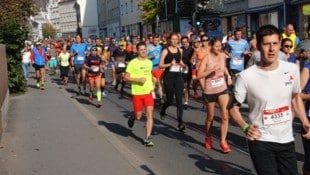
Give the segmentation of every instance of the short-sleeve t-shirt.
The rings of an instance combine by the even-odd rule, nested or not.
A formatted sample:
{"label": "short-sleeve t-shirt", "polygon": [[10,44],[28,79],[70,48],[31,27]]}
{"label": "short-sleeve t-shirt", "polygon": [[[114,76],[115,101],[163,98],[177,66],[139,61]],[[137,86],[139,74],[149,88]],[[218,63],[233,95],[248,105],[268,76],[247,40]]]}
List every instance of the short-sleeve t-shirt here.
{"label": "short-sleeve t-shirt", "polygon": [[139,58],[135,58],[129,62],[126,69],[126,72],[130,74],[130,77],[134,78],[138,78],[145,77],[146,79],[145,83],[144,84],[138,83],[134,83],[136,82],[131,83],[131,91],[132,95],[141,95],[150,94],[153,89],[152,75],[151,73],[153,65],[152,66],[152,61],[148,59],[142,60],[137,59]]}
{"label": "short-sleeve t-shirt", "polygon": [[235,85],[234,94],[237,101],[242,102],[246,99],[249,106],[249,118],[252,123],[257,125],[262,135],[258,140],[279,143],[287,143],[294,140],[292,126],[292,122],[293,120],[291,102],[293,93],[297,93],[301,92],[300,85],[300,77],[298,65],[279,60],[279,65],[277,69],[270,71],[266,71],[261,69],[255,64],[239,74]]}
{"label": "short-sleeve t-shirt", "polygon": [[83,64],[85,60],[86,56],[85,55],[85,51],[87,51],[87,45],[84,43],[81,43],[77,44],[73,44],[70,49],[71,54],[72,53],[76,52],[78,54],[74,56],[74,64]]}
{"label": "short-sleeve t-shirt", "polygon": [[60,60],[61,66],[65,66],[63,67],[69,66],[70,53],[68,52],[65,53],[61,52],[59,56]]}

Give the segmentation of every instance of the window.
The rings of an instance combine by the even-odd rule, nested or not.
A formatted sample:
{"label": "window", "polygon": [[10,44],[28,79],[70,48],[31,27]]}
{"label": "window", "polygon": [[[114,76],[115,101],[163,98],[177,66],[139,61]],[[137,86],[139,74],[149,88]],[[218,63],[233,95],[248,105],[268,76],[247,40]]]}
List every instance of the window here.
{"label": "window", "polygon": [[128,10],[127,1],[125,4],[126,12],[126,14],[128,14]]}
{"label": "window", "polygon": [[123,16],[123,5],[121,5],[121,16]]}

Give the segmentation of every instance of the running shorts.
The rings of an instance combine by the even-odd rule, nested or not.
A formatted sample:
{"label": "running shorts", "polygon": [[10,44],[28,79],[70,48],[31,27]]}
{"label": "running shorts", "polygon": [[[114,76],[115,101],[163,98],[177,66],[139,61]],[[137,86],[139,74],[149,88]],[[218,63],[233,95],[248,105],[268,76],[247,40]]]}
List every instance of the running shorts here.
{"label": "running shorts", "polygon": [[155,77],[157,79],[161,79],[163,75],[164,71],[161,69],[156,69],[152,70],[152,74],[154,78]]}
{"label": "running shorts", "polygon": [[93,76],[88,75],[88,80],[91,81],[96,81],[97,79],[101,79],[101,75],[97,75]]}
{"label": "running shorts", "polygon": [[55,68],[57,65],[57,60],[55,59],[51,59],[49,62],[50,69],[51,68]]}
{"label": "running shorts", "polygon": [[218,97],[221,95],[226,94],[228,94],[228,90],[224,90],[224,91],[214,94],[207,94],[203,93],[203,97],[201,98],[203,98],[203,102],[207,103],[216,102],[218,101]]}
{"label": "running shorts", "polygon": [[133,107],[135,112],[141,112],[143,109],[143,107],[153,107],[154,105],[154,100],[152,96],[152,93],[148,94],[142,95],[133,95],[132,97]]}

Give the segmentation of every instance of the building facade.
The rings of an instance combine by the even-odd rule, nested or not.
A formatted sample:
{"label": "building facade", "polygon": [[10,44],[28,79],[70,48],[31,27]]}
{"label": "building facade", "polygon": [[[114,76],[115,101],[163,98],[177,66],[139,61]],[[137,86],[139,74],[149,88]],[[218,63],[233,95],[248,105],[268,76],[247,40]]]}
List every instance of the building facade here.
{"label": "building facade", "polygon": [[136,0],[120,0],[120,13],[121,31],[121,35],[129,36],[130,35],[140,36],[142,27],[141,13],[139,8],[138,5],[138,1]]}
{"label": "building facade", "polygon": [[98,0],[98,4],[97,8],[98,14],[98,19],[100,35],[102,37],[108,36],[110,37],[119,38],[121,35],[121,26],[120,7],[120,0]]}
{"label": "building facade", "polygon": [[78,26],[79,24],[77,20],[77,12],[75,7],[76,3],[76,1],[74,0],[68,0],[64,1],[60,1],[58,4],[59,12],[59,17],[60,29],[62,36],[60,37],[65,38],[70,38],[75,36],[77,32]]}
{"label": "building facade", "polygon": [[98,18],[97,4],[97,0],[77,0],[76,3],[76,7],[79,7],[79,12],[76,12],[80,14],[80,18],[77,19],[80,21],[80,27],[81,31],[80,31],[84,39],[85,38],[94,38],[99,37]]}
{"label": "building facade", "polygon": [[58,38],[62,36],[61,33],[60,27],[59,14],[58,0],[50,0],[48,4],[47,3],[47,7],[48,19],[49,23],[50,23],[55,27],[56,31],[56,37]]}

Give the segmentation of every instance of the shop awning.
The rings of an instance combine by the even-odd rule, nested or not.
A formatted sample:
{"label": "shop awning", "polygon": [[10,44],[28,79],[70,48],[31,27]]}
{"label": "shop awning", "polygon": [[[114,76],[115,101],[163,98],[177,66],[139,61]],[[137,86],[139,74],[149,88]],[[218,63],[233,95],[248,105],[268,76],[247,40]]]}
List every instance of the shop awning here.
{"label": "shop awning", "polygon": [[277,4],[262,6],[248,9],[247,11],[246,9],[246,13],[256,13],[266,11],[270,11],[275,9],[281,6],[283,6],[283,3],[277,3]]}

